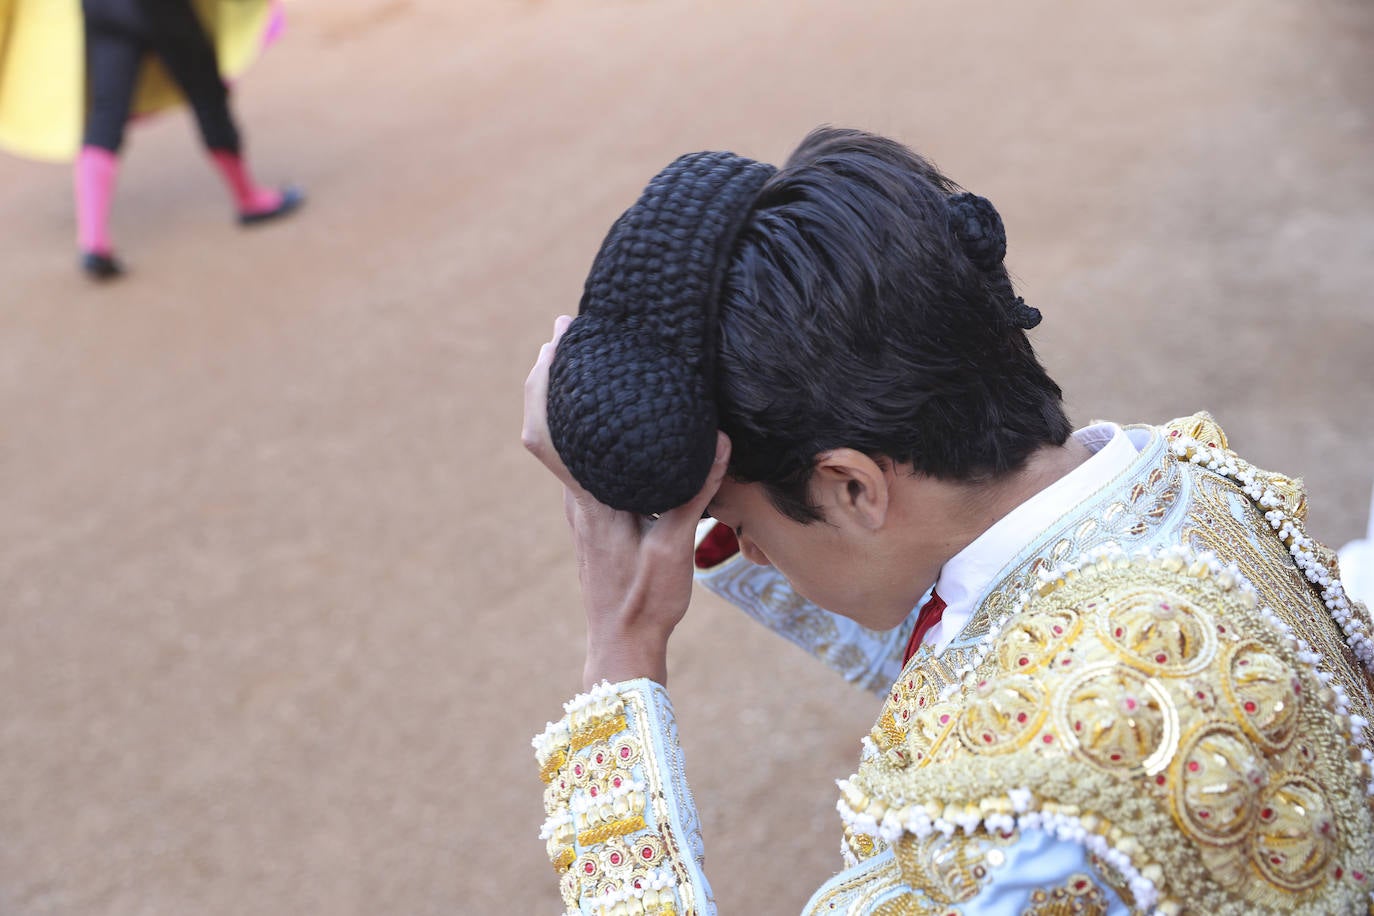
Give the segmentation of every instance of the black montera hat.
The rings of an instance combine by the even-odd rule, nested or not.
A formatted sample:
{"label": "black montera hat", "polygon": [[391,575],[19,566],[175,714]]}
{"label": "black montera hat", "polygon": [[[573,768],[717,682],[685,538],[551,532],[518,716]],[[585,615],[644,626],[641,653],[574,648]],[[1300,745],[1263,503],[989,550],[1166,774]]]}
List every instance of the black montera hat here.
{"label": "black montera hat", "polygon": [[703,486],[713,461],[717,426],[714,373],[717,305],[733,248],[761,187],[775,172],[775,167],[725,152],[700,152],[679,157],[651,181],[636,204],[615,221],[593,263],[576,318],[562,337],[549,375],[548,424],[554,446],[573,477],[597,499],[613,508],[644,514],[659,513],[689,501]]}

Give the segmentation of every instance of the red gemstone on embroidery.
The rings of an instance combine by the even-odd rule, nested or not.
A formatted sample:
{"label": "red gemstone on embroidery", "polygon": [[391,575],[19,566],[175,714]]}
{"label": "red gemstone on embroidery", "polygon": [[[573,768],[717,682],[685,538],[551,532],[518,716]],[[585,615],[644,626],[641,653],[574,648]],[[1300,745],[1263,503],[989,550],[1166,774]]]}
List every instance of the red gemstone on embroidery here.
{"label": "red gemstone on embroidery", "polygon": [[1047,744],[1052,743],[1054,737],[1050,734],[1043,735],[1042,741]]}
{"label": "red gemstone on embroidery", "polygon": [[618,852],[612,852],[609,857],[610,864],[617,866],[621,864],[622,858],[621,854]]}
{"label": "red gemstone on embroidery", "polygon": [[1137,701],[1133,698],[1128,697],[1125,702],[1128,711],[1134,711],[1137,707]]}
{"label": "red gemstone on embroidery", "polygon": [[1331,830],[1331,826],[1330,822],[1324,822],[1320,825],[1319,832],[1324,835],[1329,834]]}
{"label": "red gemstone on embroidery", "polygon": [[1114,631],[1114,636],[1117,638],[1122,638],[1124,635],[1124,629],[1121,627],[1117,627]]}
{"label": "red gemstone on embroidery", "polygon": [[1335,868],[1334,874],[1335,878],[1339,879],[1343,877],[1343,869],[1340,865]]}
{"label": "red gemstone on embroidery", "polygon": [[1282,861],[1281,857],[1277,856],[1272,856],[1270,860],[1272,864],[1277,865],[1281,865]]}
{"label": "red gemstone on embroidery", "polygon": [[1261,812],[1261,818],[1264,820],[1268,820],[1272,818],[1274,814],[1273,809],[1265,807]]}
{"label": "red gemstone on embroidery", "polygon": [[939,720],[941,724],[947,724],[950,718],[949,714],[942,714]]}
{"label": "red gemstone on embroidery", "polygon": [[1257,708],[1256,704],[1252,701],[1248,701],[1244,703],[1244,708],[1247,713],[1253,714],[1256,712]]}
{"label": "red gemstone on embroidery", "polygon": [[622,778],[617,776],[613,780],[613,786],[616,788],[620,788],[622,784]]}
{"label": "red gemstone on embroidery", "polygon": [[1074,883],[1075,890],[1081,891],[1087,886],[1087,882],[1084,880],[1079,880]]}
{"label": "red gemstone on embroidery", "polygon": [[1160,602],[1160,608],[1164,610],[1170,610],[1171,606],[1166,602]]}
{"label": "red gemstone on embroidery", "polygon": [[1197,761],[1190,761],[1188,764],[1188,768],[1190,772],[1197,772],[1200,768],[1200,767]]}
{"label": "red gemstone on embroidery", "polygon": [[654,851],[652,847],[646,845],[641,851],[641,856],[647,860],[653,858]]}
{"label": "red gemstone on embroidery", "polygon": [[1163,786],[1166,782],[1166,778],[1164,774],[1160,774],[1156,776],[1156,784]]}
{"label": "red gemstone on embroidery", "polygon": [[1300,695],[1302,689],[1300,684],[1295,681],[1293,685],[1293,691],[1295,695]]}
{"label": "red gemstone on embroidery", "polygon": [[993,736],[989,733],[985,733],[981,736],[985,742],[989,744],[993,742]]}
{"label": "red gemstone on embroidery", "polygon": [[1200,810],[1198,813],[1200,818],[1205,819],[1210,818],[1210,812],[1206,810]]}
{"label": "red gemstone on embroidery", "polygon": [[1162,664],[1168,661],[1168,656],[1164,653],[1160,653],[1155,656],[1155,662]]}
{"label": "red gemstone on embroidery", "polygon": [[593,874],[595,870],[595,865],[591,862],[587,862],[584,866],[584,872],[589,875]]}
{"label": "red gemstone on embroidery", "polygon": [[621,759],[627,759],[631,754],[631,749],[627,746],[622,746],[619,752]]}
{"label": "red gemstone on embroidery", "polygon": [[926,704],[926,696],[922,696],[918,698],[918,706],[923,708]]}
{"label": "red gemstone on embroidery", "polygon": [[1224,625],[1217,625],[1218,632],[1223,634],[1226,633],[1226,629]]}
{"label": "red gemstone on embroidery", "polygon": [[1061,626],[1056,624],[1052,628],[1055,635],[1062,635],[1063,629]]}
{"label": "red gemstone on embroidery", "polygon": [[637,878],[632,882],[635,889],[643,889],[643,879]]}
{"label": "red gemstone on embroidery", "polygon": [[605,760],[604,753],[598,752],[595,757],[595,761],[600,765],[604,764]]}
{"label": "red gemstone on embroidery", "polygon": [[1198,691],[1196,695],[1198,700],[1206,700],[1206,693],[1203,691]]}
{"label": "red gemstone on embroidery", "polygon": [[1119,762],[1122,756],[1118,753],[1114,753],[1110,755],[1110,759],[1114,762]]}
{"label": "red gemstone on embroidery", "polygon": [[1068,666],[1071,662],[1071,658],[1065,657],[1061,662],[1061,666]]}
{"label": "red gemstone on embroidery", "polygon": [[1028,658],[1024,656],[1018,659],[1018,665],[1022,666],[1026,666],[1029,662]]}
{"label": "red gemstone on embroidery", "polygon": [[1083,731],[1083,723],[1080,721],[1076,721],[1074,725],[1075,731]]}
{"label": "red gemstone on embroidery", "polygon": [[579,763],[574,767],[574,771],[575,775],[579,777],[583,774],[584,770],[583,766]]}
{"label": "red gemstone on embroidery", "polygon": [[1238,663],[1239,666],[1248,666],[1250,660],[1246,659],[1241,659]]}
{"label": "red gemstone on embroidery", "polygon": [[902,719],[905,720],[909,719],[909,710],[902,710]]}
{"label": "red gemstone on embroidery", "polygon": [[1022,723],[1026,722],[1028,717],[1025,712],[1022,712],[1017,714],[1017,722]]}
{"label": "red gemstone on embroidery", "polygon": [[594,785],[589,788],[589,793],[591,797],[596,797],[598,794],[598,788]]}
{"label": "red gemstone on embroidery", "polygon": [[1363,882],[1365,879],[1365,874],[1359,871],[1352,871],[1352,876],[1356,881]]}

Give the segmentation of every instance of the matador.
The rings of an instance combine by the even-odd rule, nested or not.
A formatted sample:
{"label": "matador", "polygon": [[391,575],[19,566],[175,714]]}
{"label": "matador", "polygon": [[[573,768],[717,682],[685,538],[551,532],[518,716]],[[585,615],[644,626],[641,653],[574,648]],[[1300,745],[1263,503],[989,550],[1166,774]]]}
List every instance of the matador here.
{"label": "matador", "polygon": [[885,698],[837,798],[844,863],[808,901],[806,914],[1349,914],[1370,912],[1374,857],[1370,737],[1374,660],[1369,610],[1344,592],[1335,554],[1307,535],[1303,482],[1246,462],[1206,412],[1159,425],[1091,424],[1075,431],[1026,334],[1042,316],[1016,294],[1005,267],[1005,226],[990,201],[961,189],[906,146],[858,130],[815,130],[780,169],[726,152],[687,154],[666,167],[611,228],[591,268],[576,318],[560,317],[526,382],[525,444],[564,484],[588,620],[584,691],[533,741],[548,815],[541,831],[569,914],[715,914],[716,909],[666,683],[668,637],[686,612],[694,577],[856,684]]}

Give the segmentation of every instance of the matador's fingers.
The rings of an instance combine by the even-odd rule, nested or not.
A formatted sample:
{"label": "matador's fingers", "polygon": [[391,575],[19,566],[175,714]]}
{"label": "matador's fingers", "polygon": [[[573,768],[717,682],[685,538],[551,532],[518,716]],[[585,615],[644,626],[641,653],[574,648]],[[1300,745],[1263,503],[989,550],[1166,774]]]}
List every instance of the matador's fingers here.
{"label": "matador's fingers", "polygon": [[582,490],[563,464],[550,440],[547,423],[548,376],[558,342],[572,321],[572,317],[564,315],[556,320],[552,339],[541,346],[538,356],[526,379],[524,389],[524,412],[522,430],[522,441],[525,447],[567,486],[577,492]]}
{"label": "matador's fingers", "polygon": [[683,541],[690,544],[695,536],[696,528],[705,510],[723,481],[729,462],[731,443],[729,437],[718,430],[715,455],[712,466],[702,487],[690,501],[661,515],[645,538],[673,543]]}

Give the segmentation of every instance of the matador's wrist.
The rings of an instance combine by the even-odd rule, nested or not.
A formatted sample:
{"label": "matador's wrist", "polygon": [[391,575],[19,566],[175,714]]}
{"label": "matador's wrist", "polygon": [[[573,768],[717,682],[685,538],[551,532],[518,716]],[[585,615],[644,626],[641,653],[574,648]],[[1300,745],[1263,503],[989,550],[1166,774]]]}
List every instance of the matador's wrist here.
{"label": "matador's wrist", "polygon": [[633,637],[628,635],[600,636],[589,633],[583,683],[585,690],[604,680],[612,684],[644,677],[666,687],[667,680],[666,660],[667,654],[667,637]]}

